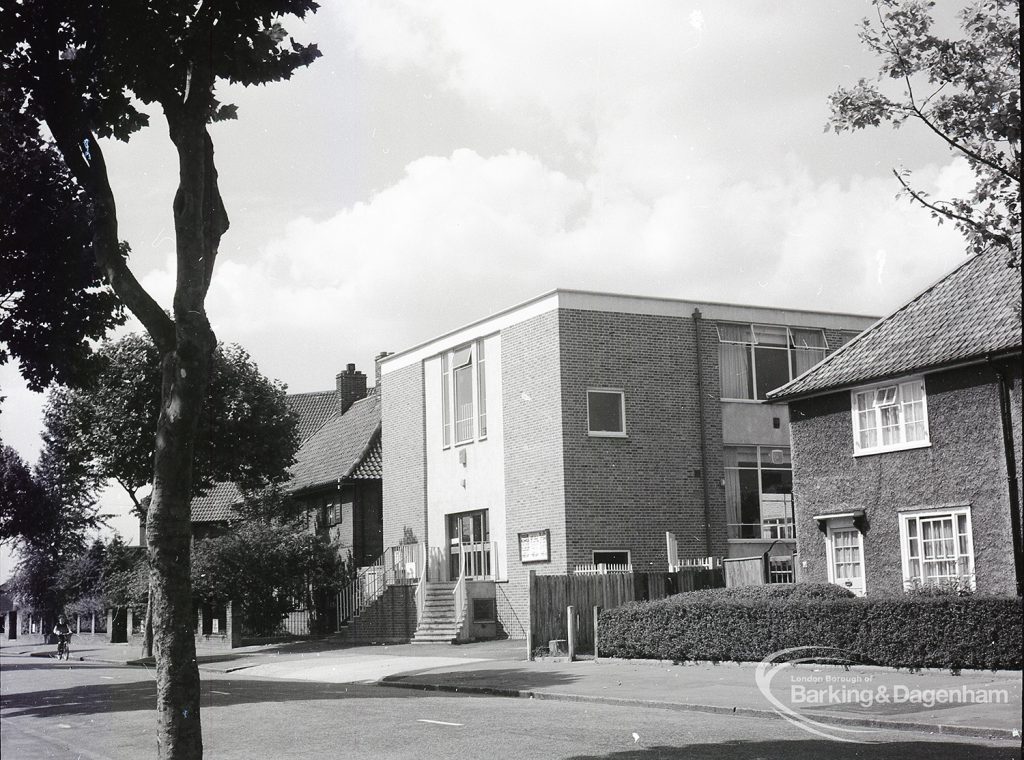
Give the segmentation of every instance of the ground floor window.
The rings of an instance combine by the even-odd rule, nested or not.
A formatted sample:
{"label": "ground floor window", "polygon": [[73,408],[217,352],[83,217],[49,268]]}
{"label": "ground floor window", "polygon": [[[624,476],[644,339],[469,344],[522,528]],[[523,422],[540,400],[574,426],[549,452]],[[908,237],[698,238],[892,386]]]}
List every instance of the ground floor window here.
{"label": "ground floor window", "polygon": [[907,589],[921,586],[953,586],[974,589],[975,585],[972,530],[969,507],[948,510],[926,510],[900,513],[900,535],[904,582]]}
{"label": "ground floor window", "polygon": [[630,559],[630,552],[627,550],[599,550],[592,553],[593,561],[593,565],[618,566],[626,566],[631,564]]}
{"label": "ground floor window", "polygon": [[724,458],[728,537],[732,539],[794,539],[792,468],[789,449],[784,447],[756,446],[725,446],[723,453]]}

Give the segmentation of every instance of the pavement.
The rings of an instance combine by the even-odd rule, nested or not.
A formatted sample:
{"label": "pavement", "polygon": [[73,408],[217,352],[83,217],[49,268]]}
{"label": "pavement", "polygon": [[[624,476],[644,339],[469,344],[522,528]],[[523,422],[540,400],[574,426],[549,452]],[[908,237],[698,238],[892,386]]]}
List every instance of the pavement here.
{"label": "pavement", "polygon": [[[245,670],[245,675],[280,680],[373,684],[383,687],[587,703],[785,719],[818,734],[844,732],[853,735],[888,730],[1021,742],[1022,673],[1017,671],[964,671],[958,675],[936,670],[913,672],[878,667],[804,664],[759,674],[757,663],[689,664],[592,658],[571,662],[564,658],[526,659],[526,642],[485,642],[463,645],[393,645],[353,646],[327,640],[199,653],[197,660],[201,671],[224,674]],[[127,645],[83,646],[72,653],[73,660],[152,667]],[[20,646],[6,641],[0,652],[51,658],[53,646]]]}

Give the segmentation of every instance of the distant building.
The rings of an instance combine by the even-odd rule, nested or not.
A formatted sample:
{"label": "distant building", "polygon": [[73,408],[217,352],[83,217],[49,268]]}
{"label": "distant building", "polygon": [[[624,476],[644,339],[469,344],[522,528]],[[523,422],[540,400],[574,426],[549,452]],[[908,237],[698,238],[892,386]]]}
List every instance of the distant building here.
{"label": "distant building", "polygon": [[1001,593],[1021,593],[1021,270],[1007,267],[1005,254],[991,253],[970,259],[801,377],[768,395],[772,402],[789,402],[793,453],[798,546],[802,578],[841,584],[861,594],[930,585],[947,585]]}
{"label": "distant building", "polygon": [[380,360],[384,481],[384,546],[415,543],[427,548],[430,580],[452,584],[461,576],[491,585],[473,592],[496,600],[454,611],[463,637],[480,615],[496,615],[506,630],[526,616],[528,572],[564,573],[582,565],[616,565],[655,570],[667,570],[666,531],[675,534],[681,558],[759,555],[767,551],[790,563],[795,544],[788,412],[784,404],[763,403],[769,391],[803,373],[875,321],[864,316],[557,290]]}
{"label": "distant building", "polygon": [[[358,566],[372,563],[382,552],[382,503],[380,433],[380,404],[375,388],[368,392],[366,375],[350,364],[337,376],[335,390],[288,395],[285,402],[297,415],[301,444],[284,490],[305,506],[311,529],[327,533]],[[193,499],[191,506],[193,538],[202,538],[222,534],[237,515],[235,508],[242,500],[242,495],[233,483],[219,483],[204,495]]]}

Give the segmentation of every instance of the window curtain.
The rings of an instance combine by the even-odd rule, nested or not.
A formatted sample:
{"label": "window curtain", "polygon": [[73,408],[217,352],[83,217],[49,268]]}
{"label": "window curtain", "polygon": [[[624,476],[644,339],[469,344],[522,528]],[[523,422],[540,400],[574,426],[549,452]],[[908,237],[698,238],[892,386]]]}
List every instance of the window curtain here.
{"label": "window curtain", "polygon": [[720,348],[720,367],[721,397],[731,399],[753,399],[753,392],[750,345],[721,343]]}
{"label": "window curtain", "polygon": [[821,330],[791,329],[792,361],[793,377],[799,376],[824,359],[826,352],[826,344],[824,335]]}

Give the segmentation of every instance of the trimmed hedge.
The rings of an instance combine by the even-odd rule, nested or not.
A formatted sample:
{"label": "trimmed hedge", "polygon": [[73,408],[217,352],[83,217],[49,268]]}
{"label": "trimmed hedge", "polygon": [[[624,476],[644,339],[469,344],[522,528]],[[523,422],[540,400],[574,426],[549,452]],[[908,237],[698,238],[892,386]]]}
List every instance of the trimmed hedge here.
{"label": "trimmed hedge", "polygon": [[900,668],[989,669],[1021,669],[1022,601],[1016,597],[963,596],[921,596],[862,598],[801,598],[796,591],[782,597],[753,598],[719,593],[740,589],[718,590],[710,592],[691,592],[652,602],[633,602],[603,612],[599,619],[600,655],[613,657],[666,659],[676,661],[759,661],[775,652],[792,647],[835,647],[866,663]]}
{"label": "trimmed hedge", "polygon": [[669,597],[687,603],[702,601],[756,600],[779,599],[841,599],[854,598],[855,594],[850,590],[832,583],[800,583],[798,584],[769,584],[753,586],[709,589],[682,593]]}

